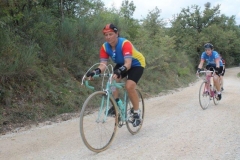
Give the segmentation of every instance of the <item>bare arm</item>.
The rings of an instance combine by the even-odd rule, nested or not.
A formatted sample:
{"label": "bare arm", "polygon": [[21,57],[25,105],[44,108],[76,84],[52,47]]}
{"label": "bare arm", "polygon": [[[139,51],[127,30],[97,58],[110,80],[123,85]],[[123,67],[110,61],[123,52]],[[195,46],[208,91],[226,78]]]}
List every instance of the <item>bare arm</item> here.
{"label": "bare arm", "polygon": [[98,67],[101,71],[101,73],[105,71],[107,63],[107,61],[101,61],[100,65]]}
{"label": "bare arm", "polygon": [[203,65],[205,60],[203,59],[201,59],[199,64],[198,67],[198,68],[202,69]]}
{"label": "bare arm", "polygon": [[218,68],[220,67],[220,59],[218,57],[216,60],[215,58],[216,68]]}
{"label": "bare arm", "polygon": [[128,71],[131,67],[132,61],[132,58],[125,58],[124,66],[127,68]]}

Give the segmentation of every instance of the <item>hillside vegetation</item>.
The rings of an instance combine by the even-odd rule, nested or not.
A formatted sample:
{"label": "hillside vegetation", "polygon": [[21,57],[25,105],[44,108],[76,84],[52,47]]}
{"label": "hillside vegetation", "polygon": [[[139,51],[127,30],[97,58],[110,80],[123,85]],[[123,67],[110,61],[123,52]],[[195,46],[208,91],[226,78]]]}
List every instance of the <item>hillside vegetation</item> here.
{"label": "hillside vegetation", "polygon": [[146,58],[147,66],[143,76],[139,83],[139,87],[146,97],[156,95],[164,91],[178,87],[184,86],[195,79],[195,75],[196,67],[203,49],[202,47],[206,42],[210,42],[214,44],[216,50],[221,53],[226,60],[227,66],[240,64],[240,30],[236,23],[234,16],[228,17],[220,12],[220,5],[214,6],[208,3],[201,7],[196,5],[188,6],[180,11],[171,22],[171,27],[165,27],[167,26],[161,16],[161,10],[157,7],[150,11],[146,16],[139,20],[133,18],[133,14],[136,8],[132,1],[124,0],[120,9],[113,7],[107,9],[101,0],[50,0],[52,1],[40,0],[33,1],[25,0],[8,0],[0,2],[0,95],[0,132],[13,125],[43,121],[60,114],[79,112],[86,97],[92,92],[81,86],[80,82],[83,75],[87,70],[91,66],[95,63],[99,62],[99,50],[104,40],[102,33],[103,26],[108,23],[112,23],[118,26],[121,36],[129,39],[139,51],[143,53]]}

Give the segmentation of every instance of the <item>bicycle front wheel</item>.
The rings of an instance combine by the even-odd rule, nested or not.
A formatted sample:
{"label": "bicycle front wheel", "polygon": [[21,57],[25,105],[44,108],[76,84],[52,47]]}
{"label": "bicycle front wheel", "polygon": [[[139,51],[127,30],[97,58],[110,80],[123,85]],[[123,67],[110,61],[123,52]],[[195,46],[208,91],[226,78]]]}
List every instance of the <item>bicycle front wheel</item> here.
{"label": "bicycle front wheel", "polygon": [[100,152],[106,150],[111,143],[116,133],[118,121],[117,116],[112,117],[108,117],[107,114],[107,102],[109,101],[109,109],[112,105],[115,109],[115,113],[117,113],[117,110],[114,102],[115,102],[113,98],[111,96],[109,100],[108,100],[107,95],[107,93],[103,91],[99,91],[92,93],[86,100],[83,105],[80,115],[80,133],[83,141],[87,148],[95,152]]}
{"label": "bicycle front wheel", "polygon": [[202,82],[202,83],[199,90],[199,101],[200,105],[203,110],[207,109],[210,102],[210,96],[208,91],[207,91],[205,86],[207,82]]}
{"label": "bicycle front wheel", "polygon": [[139,109],[141,113],[140,114],[141,118],[141,122],[139,126],[135,127],[134,128],[132,122],[131,124],[131,120],[133,117],[133,106],[130,100],[129,99],[128,97],[127,102],[127,107],[126,112],[127,118],[126,125],[129,132],[134,135],[135,134],[139,132],[143,124],[144,118],[145,109],[144,106],[144,100],[141,93],[138,89],[136,89],[137,95],[138,93],[139,101]]}

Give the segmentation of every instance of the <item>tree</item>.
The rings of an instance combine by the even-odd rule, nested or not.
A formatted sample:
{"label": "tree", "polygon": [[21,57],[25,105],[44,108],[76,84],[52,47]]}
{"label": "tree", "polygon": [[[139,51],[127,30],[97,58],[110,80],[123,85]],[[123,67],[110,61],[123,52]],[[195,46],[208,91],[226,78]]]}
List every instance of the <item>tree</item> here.
{"label": "tree", "polygon": [[124,28],[126,29],[126,33],[130,36],[127,38],[134,39],[135,39],[135,38],[137,34],[137,28],[139,27],[138,23],[133,17],[134,12],[136,8],[136,7],[133,2],[134,1],[129,2],[129,0],[123,0],[120,9],[119,13],[120,11],[119,15],[124,18],[125,24]]}
{"label": "tree", "polygon": [[122,2],[120,10],[120,16],[122,16],[127,20],[128,20],[132,19],[134,12],[136,8],[136,7],[133,2],[134,1],[129,2],[128,0],[126,0],[122,1]]}
{"label": "tree", "polygon": [[160,18],[161,10],[156,7],[154,8],[156,9],[154,9],[148,13],[147,17],[142,20],[142,26],[146,29],[150,31],[149,37],[150,35],[150,37],[155,35],[160,31],[158,30],[162,28],[167,24],[162,20],[164,19]]}
{"label": "tree", "polygon": [[[220,15],[220,5],[217,5],[211,8],[211,4],[209,2],[205,4],[205,8],[202,12],[200,7],[196,5],[192,5],[191,7],[183,8],[179,15],[178,13],[172,22],[172,27],[170,30],[170,35],[175,37],[176,45],[176,49],[185,51],[194,59],[196,63],[198,63],[200,54],[203,50],[202,46],[207,42],[213,43],[216,49],[222,49],[220,44],[224,43],[228,43],[229,49],[219,50],[219,51],[229,55],[232,51],[231,46],[236,43],[232,41],[239,41],[239,31],[236,25],[234,16],[230,17],[225,16],[224,14]],[[226,32],[230,33],[235,32],[237,36],[235,40],[231,41],[227,40],[225,34]],[[239,45],[235,46],[235,47],[239,48]],[[236,52],[239,53],[239,51]]]}

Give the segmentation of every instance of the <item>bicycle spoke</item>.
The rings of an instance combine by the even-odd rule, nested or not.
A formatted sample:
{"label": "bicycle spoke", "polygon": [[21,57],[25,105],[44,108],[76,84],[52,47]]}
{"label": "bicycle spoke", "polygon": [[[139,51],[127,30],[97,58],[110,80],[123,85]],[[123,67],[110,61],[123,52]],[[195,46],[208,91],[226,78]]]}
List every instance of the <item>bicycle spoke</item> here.
{"label": "bicycle spoke", "polygon": [[200,87],[199,92],[199,101],[200,105],[203,110],[207,109],[208,105],[209,105],[210,101],[209,91],[206,90],[206,85],[205,87],[206,83],[207,82],[203,82]]}
{"label": "bicycle spoke", "polygon": [[126,110],[127,117],[127,121],[126,123],[128,130],[131,134],[135,134],[138,133],[142,126],[144,119],[144,101],[140,91],[137,88],[136,90],[138,94],[139,100],[139,108],[141,112],[140,114],[141,116],[141,124],[139,126],[135,127],[134,128],[132,123],[131,122],[132,118],[133,120],[133,115],[132,110],[133,112],[133,106],[130,100],[128,98],[127,112]]}

